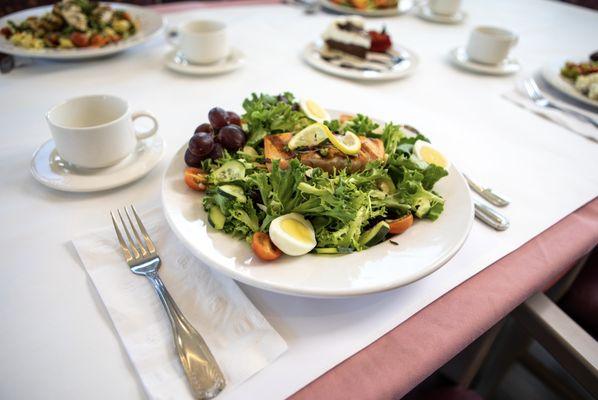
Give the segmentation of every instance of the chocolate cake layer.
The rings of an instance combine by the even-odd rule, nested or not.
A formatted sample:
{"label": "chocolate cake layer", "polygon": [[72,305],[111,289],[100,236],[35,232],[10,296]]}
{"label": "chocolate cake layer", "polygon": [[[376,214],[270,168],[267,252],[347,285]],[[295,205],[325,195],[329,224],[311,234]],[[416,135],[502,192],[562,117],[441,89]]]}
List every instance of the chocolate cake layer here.
{"label": "chocolate cake layer", "polygon": [[344,43],[329,39],[328,38],[325,42],[327,46],[331,49],[341,51],[355,56],[361,58],[365,59],[367,54],[368,49],[367,48],[352,44]]}

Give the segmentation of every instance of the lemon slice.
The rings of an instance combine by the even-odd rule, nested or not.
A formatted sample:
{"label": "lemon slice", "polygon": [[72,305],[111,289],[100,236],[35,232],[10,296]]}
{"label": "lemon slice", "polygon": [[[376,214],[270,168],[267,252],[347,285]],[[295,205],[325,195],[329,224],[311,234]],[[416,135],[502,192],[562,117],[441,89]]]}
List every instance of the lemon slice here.
{"label": "lemon slice", "polygon": [[330,114],[321,106],[313,100],[308,99],[306,100],[302,100],[300,103],[301,108],[308,118],[321,123],[327,120],[331,120]]}
{"label": "lemon slice", "polygon": [[414,154],[420,159],[428,163],[429,164],[433,164],[441,167],[447,169],[449,168],[450,164],[449,160],[438,150],[434,148],[431,144],[427,142],[422,140],[418,140],[414,145]]}
{"label": "lemon slice", "polygon": [[299,132],[292,137],[288,144],[289,149],[293,150],[300,147],[312,147],[316,146],[327,139],[331,133],[329,129],[324,125],[320,123],[315,123],[310,125]]}
{"label": "lemon slice", "polygon": [[361,147],[361,142],[358,136],[352,132],[348,131],[343,135],[335,135],[328,129],[327,134],[330,141],[334,146],[342,152],[349,155],[353,155],[358,153]]}

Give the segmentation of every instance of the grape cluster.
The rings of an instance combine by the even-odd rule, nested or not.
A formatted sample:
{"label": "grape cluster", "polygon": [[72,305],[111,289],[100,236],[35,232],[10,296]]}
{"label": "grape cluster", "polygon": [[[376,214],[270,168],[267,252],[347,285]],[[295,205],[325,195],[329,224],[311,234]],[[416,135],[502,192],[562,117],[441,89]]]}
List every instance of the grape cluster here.
{"label": "grape cluster", "polygon": [[246,135],[241,126],[241,120],[238,114],[231,111],[226,111],[219,107],[214,107],[209,111],[208,116],[209,123],[203,123],[196,128],[194,133],[189,142],[188,147],[185,153],[185,163],[191,167],[200,167],[203,160],[210,159],[214,160],[222,157],[223,149],[233,152],[242,149],[246,141]]}

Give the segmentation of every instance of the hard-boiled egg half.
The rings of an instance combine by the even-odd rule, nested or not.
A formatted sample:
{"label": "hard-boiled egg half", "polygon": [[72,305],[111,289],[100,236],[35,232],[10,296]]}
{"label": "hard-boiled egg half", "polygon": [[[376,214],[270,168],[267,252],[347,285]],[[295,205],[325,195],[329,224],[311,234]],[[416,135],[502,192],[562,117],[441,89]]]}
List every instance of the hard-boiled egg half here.
{"label": "hard-boiled egg half", "polygon": [[434,148],[431,144],[427,142],[422,140],[417,140],[414,145],[413,152],[417,158],[421,159],[429,164],[433,164],[444,168],[448,170],[451,164],[449,160],[438,150]]}
{"label": "hard-boiled egg half", "polygon": [[270,225],[269,231],[269,235],[273,243],[285,254],[293,256],[298,256],[306,254],[313,249],[316,245],[315,233],[312,224],[301,215],[297,213],[290,213],[279,217],[273,220]]}
{"label": "hard-boiled egg half", "polygon": [[313,100],[309,99],[301,100],[300,103],[301,110],[305,113],[307,117],[315,121],[321,123],[330,120],[331,118],[330,114],[321,106]]}

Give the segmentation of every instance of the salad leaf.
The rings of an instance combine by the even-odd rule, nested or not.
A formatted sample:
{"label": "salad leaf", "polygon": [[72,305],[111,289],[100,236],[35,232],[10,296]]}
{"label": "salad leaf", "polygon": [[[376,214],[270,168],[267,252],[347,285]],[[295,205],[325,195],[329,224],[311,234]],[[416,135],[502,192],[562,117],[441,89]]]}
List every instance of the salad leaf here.
{"label": "salad leaf", "polygon": [[366,136],[379,127],[379,124],[375,122],[370,118],[362,114],[358,114],[346,123],[344,129],[352,132],[358,135]]}
{"label": "salad leaf", "polygon": [[339,120],[337,119],[333,119],[335,120],[324,121],[323,124],[329,128],[331,132],[339,133],[341,130],[341,124]]}
{"label": "salad leaf", "polygon": [[254,146],[260,143],[266,135],[274,133],[293,132],[297,131],[309,125],[310,121],[303,112],[297,110],[295,106],[293,94],[287,93],[277,96],[262,94],[258,95],[254,93],[250,97],[244,100],[243,105],[245,112],[242,116],[242,120],[247,124],[249,135],[246,145]]}

